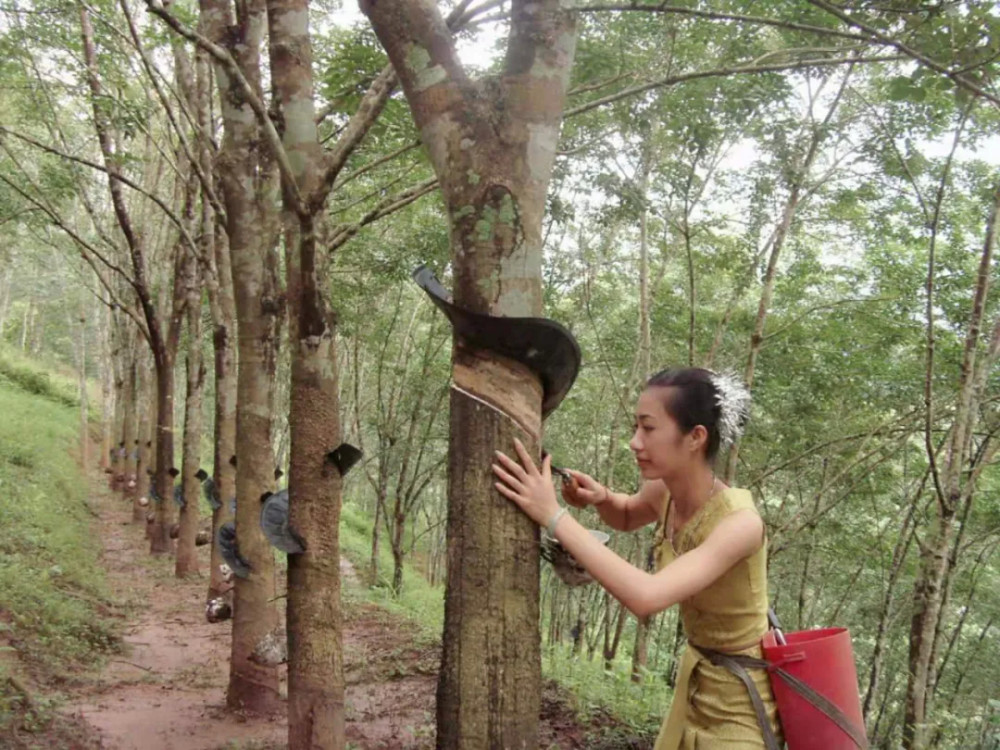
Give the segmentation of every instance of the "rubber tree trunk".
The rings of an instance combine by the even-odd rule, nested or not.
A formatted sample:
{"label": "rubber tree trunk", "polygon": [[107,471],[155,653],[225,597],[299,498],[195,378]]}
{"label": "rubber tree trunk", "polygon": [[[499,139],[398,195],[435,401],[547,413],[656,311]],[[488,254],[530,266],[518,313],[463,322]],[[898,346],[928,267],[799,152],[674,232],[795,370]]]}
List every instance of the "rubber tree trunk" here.
{"label": "rubber tree trunk", "polygon": [[[79,339],[77,350],[78,386],[80,429],[80,464],[85,472],[89,470],[90,456],[89,402],[88,397],[87,381],[86,316],[82,314],[80,318]],[[0,334],[2,334],[2,327],[0,327]]]}
{"label": "rubber tree trunk", "polygon": [[[276,233],[276,180],[255,116],[245,93],[226,67],[216,63],[214,68],[221,105],[223,134],[217,165],[223,195],[238,328],[238,358],[236,424],[236,526],[239,551],[252,567],[248,578],[235,578],[232,639],[227,704],[229,708],[269,714],[282,710],[276,667],[256,664],[249,658],[259,641],[278,626],[277,610],[271,601],[275,595],[273,556],[259,526],[260,495],[272,488],[274,460],[271,439],[279,320],[283,312],[283,297],[277,278],[277,262],[274,256]],[[257,97],[261,97],[260,52],[264,28],[265,6],[261,0],[235,4],[237,26],[230,26],[231,7],[226,0],[200,0],[200,22],[204,35],[230,52],[240,72]]]}
{"label": "rubber tree trunk", "polygon": [[147,494],[149,480],[145,474],[146,465],[143,461],[143,454],[141,449],[142,439],[143,416],[148,412],[148,405],[145,401],[148,397],[148,390],[144,388],[145,382],[142,371],[134,359],[128,375],[132,402],[129,426],[126,442],[128,452],[127,461],[125,495],[131,507],[133,523],[145,522],[145,510],[140,503],[140,498]]}
{"label": "rubber tree trunk", "polygon": [[[150,527],[146,520],[146,515],[154,510],[149,492],[155,458],[155,450],[152,443],[153,423],[152,415],[154,406],[153,391],[155,377],[150,369],[140,368],[138,419],[138,444],[137,479],[139,495],[133,506],[133,522],[147,523],[147,531]],[[138,501],[142,497],[146,497],[147,505],[143,508]]]}
{"label": "rubber tree trunk", "polygon": [[113,413],[111,428],[110,443],[107,453],[110,471],[109,478],[109,489],[114,490],[118,487],[118,475],[123,472],[119,443],[123,443],[123,436],[126,404],[125,399],[125,377],[127,354],[122,328],[119,323],[114,330],[115,343],[112,348],[111,354],[114,383],[112,387]]}
{"label": "rubber tree trunk", "polygon": [[188,347],[186,367],[186,383],[182,470],[181,479],[185,502],[179,513],[179,528],[175,564],[175,574],[179,579],[198,574],[198,558],[195,543],[200,521],[201,483],[196,475],[201,465],[201,443],[203,428],[203,389],[205,377],[205,369],[202,352],[201,295],[196,276],[192,273],[194,289],[189,297],[187,310],[188,324]]}
{"label": "rubber tree trunk", "polygon": [[[292,374],[291,405],[290,524],[305,540],[306,552],[288,557],[287,625],[289,641],[289,750],[334,749],[344,747],[345,731],[339,532],[342,479],[337,469],[324,458],[341,440],[337,379],[334,320],[315,281],[304,281],[304,262],[312,251],[302,251],[302,245],[315,244],[315,238],[299,236],[299,262],[289,262],[289,283],[291,307]],[[302,230],[311,231],[307,221]]]}
{"label": "rubber tree trunk", "polygon": [[[321,274],[316,232],[323,202],[320,192],[324,159],[318,136],[313,101],[312,57],[307,0],[267,0],[270,60],[276,102],[282,117],[282,145],[291,165],[291,173],[282,174],[287,234],[287,269],[291,352],[289,513],[291,527],[304,540],[305,552],[288,557],[286,616],[288,640],[288,745],[291,750],[337,750],[345,745],[344,685],[341,624],[339,527],[342,477],[325,456],[336,448],[341,438],[336,351],[336,322],[326,298],[328,285]],[[304,203],[295,194],[308,197]]]}
{"label": "rubber tree trunk", "polygon": [[236,313],[227,237],[219,235],[215,241],[217,311],[213,309],[214,326],[213,337],[215,390],[216,397],[214,407],[215,417],[213,463],[213,477],[216,493],[221,505],[213,511],[209,583],[206,599],[216,598],[230,587],[222,578],[220,566],[223,562],[217,543],[218,530],[221,525],[234,519],[230,499],[236,496],[236,469],[231,460],[236,454],[236,409],[237,403],[236,336]]}
{"label": "rubber tree trunk", "polygon": [[316,125],[308,1],[304,0],[267,0],[270,60],[273,89],[281,126],[283,199],[286,211],[288,288],[291,352],[290,427],[291,450],[289,492],[290,525],[304,541],[305,552],[289,556],[287,610],[289,674],[288,735],[290,750],[339,750],[345,743],[344,685],[341,638],[339,521],[343,477],[326,457],[341,441],[336,344],[336,320],[326,297],[329,285],[323,275],[317,235],[327,195],[339,171],[384,107],[396,82],[390,68],[383,71],[372,83],[329,154],[324,155]]}
{"label": "rubber tree trunk", "polygon": [[269,238],[259,236],[258,225],[251,216],[228,209],[239,332],[237,391],[236,495],[237,503],[235,519],[239,551],[252,567],[249,578],[235,578],[232,646],[227,704],[232,708],[268,713],[281,709],[276,667],[256,664],[248,658],[262,638],[276,629],[278,622],[277,610],[271,600],[275,595],[274,569],[272,551],[259,526],[260,495],[272,488],[274,459],[271,438],[280,304],[273,244]]}
{"label": "rubber tree trunk", "polygon": [[[656,152],[652,140],[643,147],[641,168],[638,175],[642,201],[642,206],[639,221],[640,267],[639,266],[640,286],[637,365],[638,363],[640,387],[651,374],[651,349],[649,257],[649,213],[646,202],[650,176]],[[648,662],[648,636],[652,617],[637,617],[635,637],[633,645],[631,669],[631,682],[640,683]],[[642,542],[639,541],[639,566],[646,570],[647,561],[653,559],[651,554],[643,554]],[[689,352],[693,351],[693,311],[690,325],[692,334],[689,340]],[[657,133],[659,128],[654,126],[653,133]],[[691,290],[692,298],[694,293],[692,282]]]}
{"label": "rubber tree trunk", "polygon": [[[505,69],[498,81],[469,81],[458,59],[445,24],[434,4],[415,0],[387,3],[362,0],[361,4],[397,72],[439,181],[449,216],[455,301],[463,307],[493,315],[536,316],[541,313],[541,224],[575,44],[574,18],[555,0],[513,3]],[[541,438],[541,385],[535,376],[520,365],[487,355],[474,356],[455,347],[452,368],[455,382],[479,398],[471,398],[454,388],[450,395],[448,568],[442,662],[437,691],[438,748],[537,748],[540,688],[538,528],[495,490],[489,468],[496,449],[512,450],[513,437],[519,437],[537,457]]]}
{"label": "rubber tree trunk", "polygon": [[[237,320],[228,237],[219,222],[215,206],[219,198],[214,184],[211,193],[203,184],[202,191],[199,241],[202,255],[210,270],[204,277],[213,326],[212,337],[214,360],[213,372],[215,397],[214,406],[213,457],[211,476],[220,506],[212,511],[209,574],[206,601],[216,598],[232,587],[223,579],[220,567],[223,561],[217,542],[219,527],[235,518],[230,500],[236,496],[235,482],[236,468],[233,463],[236,452],[236,412],[237,398],[236,343]],[[194,88],[191,105],[195,113],[201,136],[196,138],[197,156],[203,174],[215,178],[215,156],[212,142],[205,135],[212,129],[212,68],[208,53],[199,46],[195,51]],[[200,19],[200,31],[205,35],[208,31],[207,18],[203,15]]]}
{"label": "rubber tree trunk", "polygon": [[154,352],[154,360],[156,364],[155,455],[155,463],[154,474],[158,500],[150,503],[155,506],[155,519],[150,530],[150,552],[155,555],[173,554],[174,546],[169,534],[170,529],[176,518],[175,505],[173,499],[173,479],[168,470],[173,467],[174,391],[174,376],[173,361],[165,351]]}
{"label": "rubber tree trunk", "polygon": [[[101,380],[101,398],[102,420],[100,459],[99,466],[101,470],[109,470],[111,465],[110,455],[114,425],[115,404],[114,399],[114,383],[116,368],[113,362],[114,356],[113,351],[112,334],[113,328],[110,308],[102,304],[102,309],[99,315],[98,338],[100,350],[99,355],[100,361],[104,364]],[[2,335],[2,326],[0,326],[0,335]]]}
{"label": "rubber tree trunk", "polygon": [[206,599],[213,599],[229,588],[222,576],[220,565],[224,562],[217,544],[218,530],[221,525],[234,519],[230,499],[236,496],[235,484],[236,470],[229,459],[236,455],[236,413],[237,391],[235,352],[231,336],[235,331],[235,318],[229,325],[216,325],[213,337],[215,356],[215,433],[213,457],[215,490],[221,504],[212,514],[212,532],[209,583]]}
{"label": "rubber tree trunk", "polygon": [[135,445],[138,435],[139,394],[137,364],[133,355],[126,370],[124,385],[124,402],[122,433],[122,443],[119,448],[124,450],[124,455],[120,460],[120,470],[124,478],[120,485],[125,499],[133,509],[133,521],[135,517],[135,510],[138,506],[138,491],[142,483],[137,474],[139,469]]}

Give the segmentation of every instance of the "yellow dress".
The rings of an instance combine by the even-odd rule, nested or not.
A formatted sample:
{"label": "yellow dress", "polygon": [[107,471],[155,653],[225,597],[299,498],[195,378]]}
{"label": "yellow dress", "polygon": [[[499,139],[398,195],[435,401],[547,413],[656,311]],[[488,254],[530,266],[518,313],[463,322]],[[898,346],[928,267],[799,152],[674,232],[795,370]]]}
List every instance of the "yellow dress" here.
{"label": "yellow dress", "polygon": [[[654,750],[735,750],[739,748],[765,748],[763,736],[746,687],[732,672],[710,662],[690,645],[685,648],[679,667],[672,707],[662,725]],[[768,629],[767,613],[766,540],[756,552],[733,566],[708,588],[680,603],[680,613],[689,644],[761,658],[760,640]],[[666,533],[669,502],[665,506],[657,552],[658,568],[662,569],[675,557],[693,549],[703,542],[724,517],[744,509],[756,511],[750,491],[728,488],[717,493],[685,524],[671,544]],[[766,672],[750,669],[750,674],[760,693],[779,742],[781,737],[775,704]]]}

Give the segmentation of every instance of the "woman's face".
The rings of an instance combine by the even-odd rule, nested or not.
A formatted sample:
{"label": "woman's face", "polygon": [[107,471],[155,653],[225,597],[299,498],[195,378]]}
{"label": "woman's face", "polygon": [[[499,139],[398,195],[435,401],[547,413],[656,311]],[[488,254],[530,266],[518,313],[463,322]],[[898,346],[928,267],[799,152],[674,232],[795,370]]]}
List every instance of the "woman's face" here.
{"label": "woman's face", "polygon": [[697,427],[685,436],[676,420],[666,411],[664,404],[669,396],[669,388],[651,387],[643,391],[637,402],[635,431],[629,444],[644,479],[667,479],[689,469],[700,456],[704,441],[704,427]]}

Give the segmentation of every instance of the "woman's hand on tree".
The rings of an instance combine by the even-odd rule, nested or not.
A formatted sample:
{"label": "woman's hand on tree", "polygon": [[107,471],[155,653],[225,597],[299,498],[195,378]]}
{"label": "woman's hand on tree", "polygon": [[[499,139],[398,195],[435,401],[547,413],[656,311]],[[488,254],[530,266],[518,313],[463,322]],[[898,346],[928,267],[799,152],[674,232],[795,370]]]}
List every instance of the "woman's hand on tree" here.
{"label": "woman's hand on tree", "polygon": [[500,479],[495,485],[499,492],[516,504],[521,510],[540,526],[546,525],[559,508],[551,478],[551,459],[547,455],[543,460],[539,470],[521,442],[515,438],[515,448],[521,463],[515,461],[500,451],[496,452],[497,463],[492,464],[493,473]]}
{"label": "woman's hand on tree", "polygon": [[572,506],[579,508],[600,504],[609,498],[610,492],[606,487],[585,473],[567,468],[566,472],[571,476],[571,481],[562,484],[562,494],[565,501]]}

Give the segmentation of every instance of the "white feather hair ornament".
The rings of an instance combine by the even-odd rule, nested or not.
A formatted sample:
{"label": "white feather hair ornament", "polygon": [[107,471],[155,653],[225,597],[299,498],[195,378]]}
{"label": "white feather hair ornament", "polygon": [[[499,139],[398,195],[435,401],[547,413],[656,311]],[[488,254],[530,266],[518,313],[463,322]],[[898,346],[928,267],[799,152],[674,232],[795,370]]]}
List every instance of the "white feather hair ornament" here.
{"label": "white feather hair ornament", "polygon": [[741,435],[744,426],[749,416],[751,399],[749,391],[743,382],[733,374],[727,373],[713,373],[710,379],[716,391],[717,404],[720,408],[720,414],[718,426],[722,447],[728,447]]}

